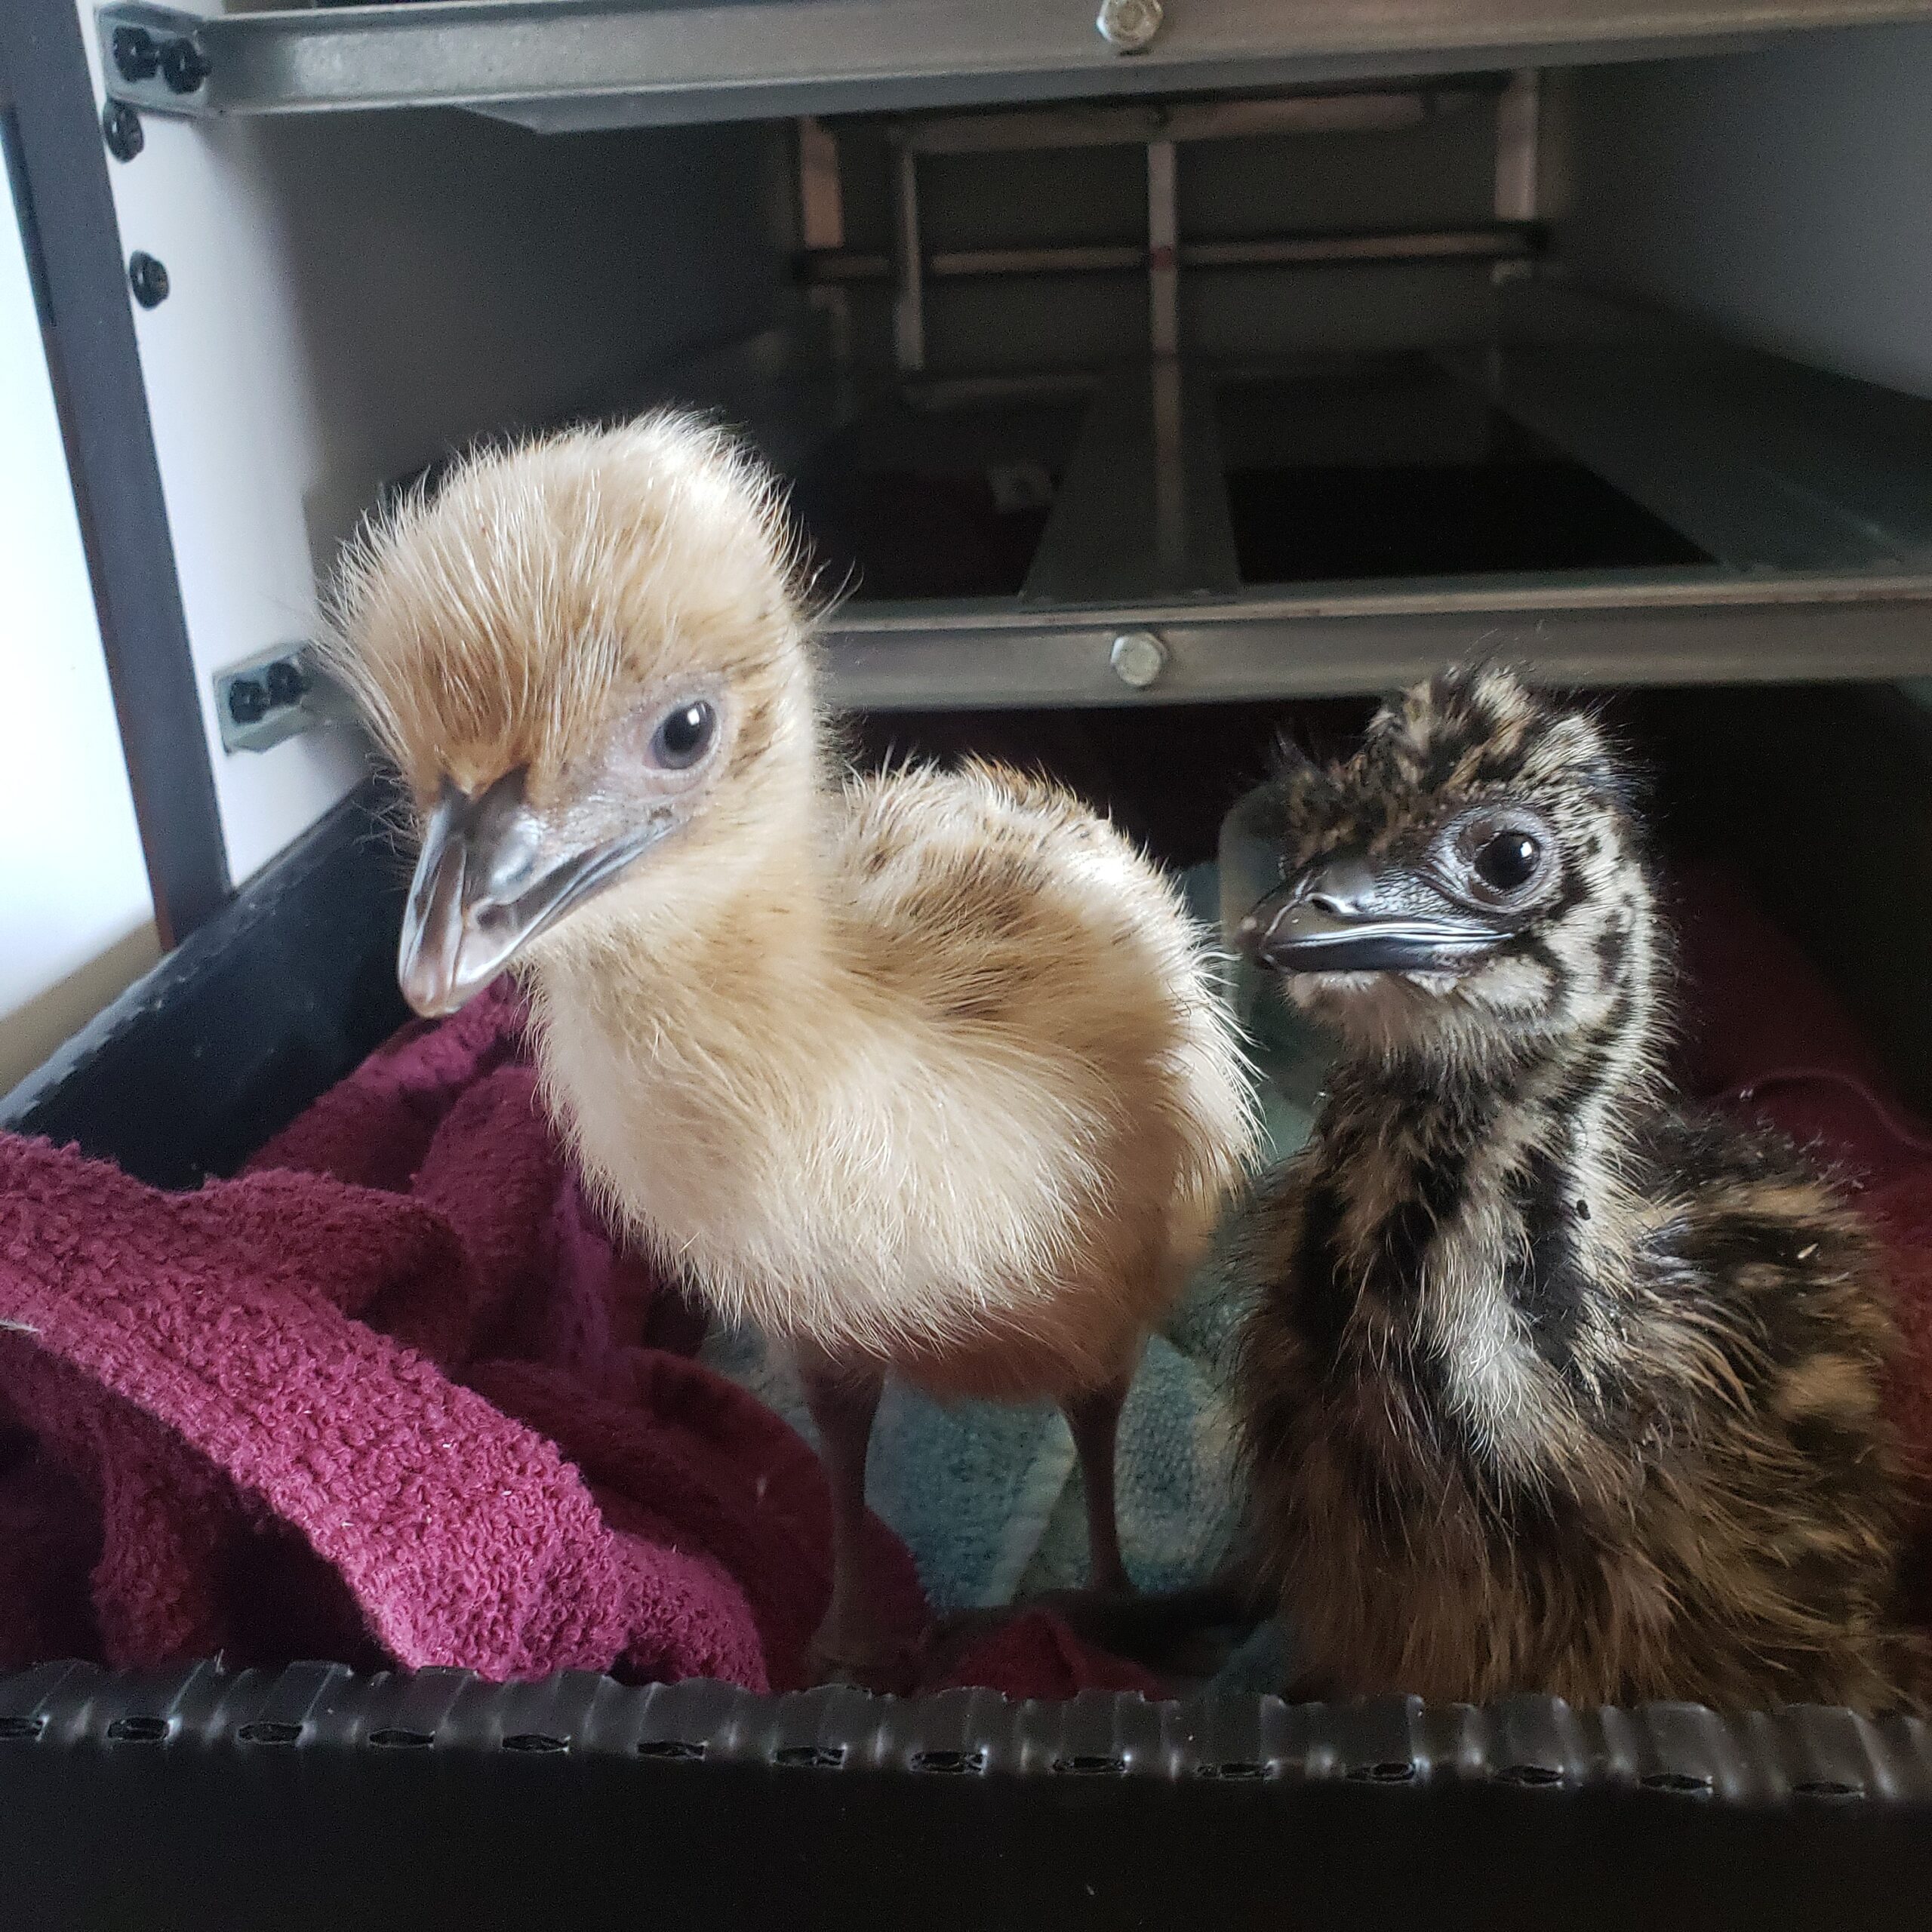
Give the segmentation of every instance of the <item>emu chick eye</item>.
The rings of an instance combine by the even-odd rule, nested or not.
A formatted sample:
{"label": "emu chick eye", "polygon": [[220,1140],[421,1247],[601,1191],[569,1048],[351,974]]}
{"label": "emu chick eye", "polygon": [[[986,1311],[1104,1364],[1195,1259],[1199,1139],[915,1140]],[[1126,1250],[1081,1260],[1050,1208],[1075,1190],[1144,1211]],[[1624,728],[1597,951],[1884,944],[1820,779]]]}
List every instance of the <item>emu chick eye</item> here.
{"label": "emu chick eye", "polygon": [[651,743],[652,760],[663,768],[672,770],[687,769],[700,759],[711,743],[715,729],[715,710],[708,701],[696,700],[675,707],[660,721]]}
{"label": "emu chick eye", "polygon": [[1497,834],[1482,844],[1473,856],[1474,869],[1483,882],[1499,892],[1512,892],[1521,888],[1535,875],[1542,859],[1542,847],[1537,840],[1524,831],[1512,829]]}

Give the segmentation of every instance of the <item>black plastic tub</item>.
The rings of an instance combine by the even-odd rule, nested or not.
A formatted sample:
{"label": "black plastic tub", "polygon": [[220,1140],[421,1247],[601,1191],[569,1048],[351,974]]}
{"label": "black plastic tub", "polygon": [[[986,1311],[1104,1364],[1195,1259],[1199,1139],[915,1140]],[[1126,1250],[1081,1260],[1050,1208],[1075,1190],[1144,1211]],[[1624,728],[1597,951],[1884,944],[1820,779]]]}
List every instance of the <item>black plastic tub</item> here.
{"label": "black plastic tub", "polygon": [[1921,1923],[1932,1868],[1932,1762],[1916,1732],[1822,1710],[1725,1721],[1694,1708],[1579,1714],[1539,1699],[1478,1711],[1393,1700],[1337,1708],[1240,1698],[1195,1706],[1088,1695],[1069,1704],[1015,1706],[971,1691],[902,1703],[841,1690],[762,1699],[707,1683],[630,1690],[592,1676],[492,1689],[456,1672],[360,1678],[328,1665],[230,1676],[206,1664],[168,1677],[115,1678],[59,1665],[0,1684],[0,1887],[7,1924],[42,1928],[494,1925],[940,1927],[1481,1925],[1632,1927],[1904,1927]]}
{"label": "black plastic tub", "polygon": [[[1724,1716],[1683,1706],[1584,1712],[1533,1697],[1479,1709],[1395,1700],[1340,1706],[1236,1697],[1161,1706],[1109,1695],[1021,1706],[978,1691],[894,1702],[842,1690],[771,1699],[703,1682],[640,1690],[588,1675],[495,1688],[457,1672],[368,1677],[329,1663],[238,1673],[211,1661],[151,1677],[54,1663],[0,1681],[0,1927],[111,1928],[485,1926],[952,1927],[1887,1927],[1922,1923],[1932,1892],[1932,1737],[1921,1724],[1818,1709]],[[359,804],[340,809],[0,1108],[0,1124],[75,1142],[153,1182],[180,1186],[228,1169],[350,1066],[401,1017],[391,976],[403,868]]]}

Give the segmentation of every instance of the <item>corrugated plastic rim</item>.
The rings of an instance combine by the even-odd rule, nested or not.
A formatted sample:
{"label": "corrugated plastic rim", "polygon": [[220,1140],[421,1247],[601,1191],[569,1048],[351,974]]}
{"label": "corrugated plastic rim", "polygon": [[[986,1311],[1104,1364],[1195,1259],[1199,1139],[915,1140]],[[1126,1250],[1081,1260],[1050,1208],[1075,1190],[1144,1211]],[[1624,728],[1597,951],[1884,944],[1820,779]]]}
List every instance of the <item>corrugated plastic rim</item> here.
{"label": "corrugated plastic rim", "polygon": [[1481,1708],[1394,1697],[1345,1704],[1300,1704],[1245,1695],[1150,1703],[1136,1695],[1087,1692],[1066,1703],[1013,1702],[992,1691],[961,1690],[900,1700],[839,1687],[768,1697],[711,1681],[632,1687],[592,1673],[571,1673],[532,1684],[494,1685],[461,1670],[365,1675],[328,1663],[233,1672],[210,1662],[158,1674],[118,1673],[66,1662],[0,1678],[0,1752],[377,1752],[388,1755],[505,1753],[561,1766],[583,1756],[663,1767],[757,1767],[789,1775],[860,1771],[917,1778],[1032,1778],[1295,1784],[1341,1782],[1413,1791],[1472,1783],[1537,1792],[1638,1792],[1678,1801],[1748,1807],[1883,1804],[1932,1808],[1932,1730],[1918,1718],[1866,1719],[1844,1709],[1809,1706],[1727,1715],[1681,1704],[1580,1711],[1548,1697],[1520,1697]]}

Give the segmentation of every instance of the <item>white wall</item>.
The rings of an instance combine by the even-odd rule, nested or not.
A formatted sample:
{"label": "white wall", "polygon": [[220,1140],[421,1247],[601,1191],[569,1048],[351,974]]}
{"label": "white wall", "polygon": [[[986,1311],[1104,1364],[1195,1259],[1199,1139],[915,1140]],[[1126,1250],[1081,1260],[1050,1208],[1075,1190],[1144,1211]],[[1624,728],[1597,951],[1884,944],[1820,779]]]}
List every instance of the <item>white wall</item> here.
{"label": "white wall", "polygon": [[[231,873],[238,884],[266,864],[361,775],[361,752],[346,732],[309,734],[262,752],[226,754],[220,746],[211,681],[218,672],[312,634],[318,574],[380,485],[475,436],[604,401],[657,357],[763,325],[782,274],[771,233],[773,135],[756,127],[547,137],[466,114],[401,112],[202,122],[144,115],[145,149],[132,162],[108,164],[123,252],[141,248],[165,264],[172,292],[135,321]],[[101,94],[94,0],[79,0],[97,97]]]}
{"label": "white wall", "polygon": [[1803,37],[1763,54],[1587,70],[1575,76],[1573,204],[1561,235],[1564,254],[1582,272],[1627,286],[1761,346],[1835,371],[1932,397],[1932,26]]}
{"label": "white wall", "polygon": [[0,174],[0,581],[7,592],[0,631],[0,1093],[7,1090],[151,961],[155,953],[150,897],[22,238],[4,174]]}
{"label": "white wall", "polygon": [[[194,125],[145,115],[146,147],[132,163],[108,161],[123,254],[145,249],[168,268],[172,293],[158,308],[134,313],[229,866],[236,884],[245,881],[351,786],[361,767],[351,745],[311,736],[253,756],[226,756],[219,743],[211,680],[216,672],[277,645],[298,642],[309,630],[313,608],[311,565],[300,503],[318,430],[303,386],[282,377],[300,336],[276,253],[265,248],[245,188]],[[98,102],[103,97],[93,0],[76,0]]]}

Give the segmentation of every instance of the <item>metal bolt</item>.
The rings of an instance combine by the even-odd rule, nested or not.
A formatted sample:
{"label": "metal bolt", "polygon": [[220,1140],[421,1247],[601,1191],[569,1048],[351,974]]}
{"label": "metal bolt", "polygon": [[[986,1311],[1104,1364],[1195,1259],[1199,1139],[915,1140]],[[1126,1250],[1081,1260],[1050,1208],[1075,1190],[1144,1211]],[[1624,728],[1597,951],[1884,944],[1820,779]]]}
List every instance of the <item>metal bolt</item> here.
{"label": "metal bolt", "polygon": [[1143,51],[1155,38],[1162,24],[1163,9],[1160,0],[1103,0],[1095,24],[1100,34],[1115,51],[1125,55]]}
{"label": "metal bolt", "polygon": [[191,40],[184,38],[169,42],[162,51],[159,64],[163,78],[171,91],[181,95],[192,93],[201,86],[211,70],[209,60]]}
{"label": "metal bolt", "polygon": [[270,696],[262,680],[251,677],[237,678],[229,686],[226,700],[230,715],[238,724],[248,725],[260,721],[271,707]]}
{"label": "metal bolt", "polygon": [[1122,682],[1135,689],[1146,689],[1158,680],[1168,661],[1169,652],[1160,638],[1150,632],[1142,630],[1120,633],[1113,639],[1109,657],[1110,665]]}
{"label": "metal bolt", "polygon": [[111,43],[112,57],[117,70],[125,82],[137,82],[152,78],[159,69],[161,55],[158,44],[146,29],[122,26],[114,29]]}
{"label": "metal bolt", "polygon": [[104,141],[110,154],[123,162],[131,161],[143,150],[145,134],[137,113],[124,103],[109,101],[102,112],[102,126]]}
{"label": "metal bolt", "polygon": [[170,291],[169,277],[164,264],[148,254],[137,251],[130,255],[128,267],[129,277],[134,297],[143,308],[152,309],[167,298]]}

